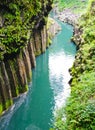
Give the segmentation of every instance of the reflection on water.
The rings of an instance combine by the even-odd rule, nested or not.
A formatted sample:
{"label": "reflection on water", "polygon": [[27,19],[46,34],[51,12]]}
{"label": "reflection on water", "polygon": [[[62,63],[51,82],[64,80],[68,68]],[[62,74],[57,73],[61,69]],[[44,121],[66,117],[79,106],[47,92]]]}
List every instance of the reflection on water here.
{"label": "reflection on water", "polygon": [[74,58],[73,58],[69,56],[67,56],[62,53],[63,54],[57,55],[59,56],[55,55],[57,56],[54,55],[50,56],[49,61],[49,77],[51,86],[54,92],[55,103],[55,107],[58,108],[62,106],[65,102],[66,99],[70,93],[70,87],[68,83],[68,82],[70,79],[70,75],[68,71],[68,68],[70,68],[73,62]]}
{"label": "reflection on water", "polygon": [[0,130],[49,130],[49,129],[52,125],[53,120],[54,116],[54,111],[58,108],[65,104],[66,100],[70,93],[70,87],[68,84],[70,77],[68,70],[72,65],[74,60],[74,57],[76,52],[76,48],[74,44],[75,43],[70,42],[70,38],[73,34],[73,30],[72,26],[69,25],[58,21],[62,28],[62,30],[55,36],[53,40],[53,44],[47,50],[43,55],[37,57],[36,61],[37,65],[35,69],[33,69],[33,72],[32,83],[30,84],[29,91],[26,96],[21,97],[14,105],[9,112],[5,116],[0,119]]}
{"label": "reflection on water", "polygon": [[70,87],[68,83],[69,79],[70,81],[69,67],[70,69],[73,63],[74,59],[74,57],[76,52],[76,48],[74,44],[70,41],[70,37],[72,36],[73,31],[73,27],[65,23],[60,23],[62,22],[58,21],[60,24],[62,28],[61,32],[57,34],[57,36],[53,39],[54,45],[53,44],[49,50],[49,77],[50,83],[54,93],[55,106],[55,110],[59,108],[63,105],[65,104],[67,98],[70,94]]}

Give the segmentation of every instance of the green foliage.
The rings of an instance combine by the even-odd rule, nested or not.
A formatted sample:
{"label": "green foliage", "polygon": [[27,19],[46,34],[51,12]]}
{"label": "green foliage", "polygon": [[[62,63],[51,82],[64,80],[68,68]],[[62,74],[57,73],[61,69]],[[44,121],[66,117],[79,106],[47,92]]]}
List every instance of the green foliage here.
{"label": "green foliage", "polygon": [[[79,22],[79,28],[82,28],[83,34],[82,32],[82,36],[83,42],[80,43],[78,52],[77,53],[76,58],[70,73],[71,73],[72,77],[71,84],[71,95],[67,102],[66,106],[65,108],[61,108],[64,110],[62,115],[56,120],[55,126],[55,130],[95,130],[95,15],[92,14],[94,14],[95,4],[95,0],[90,0],[89,5],[89,7],[87,13],[82,16]],[[66,117],[66,119],[62,121],[63,115],[67,116]],[[57,124],[59,125],[56,126],[56,123]],[[77,38],[76,35],[75,38]]]}
{"label": "green foliage", "polygon": [[28,85],[27,84],[23,86],[20,85],[16,87],[16,91],[17,95],[18,95],[27,91],[28,91]]}
{"label": "green foliage", "polygon": [[68,8],[72,9],[72,11],[76,12],[74,13],[79,12],[77,13],[81,12],[80,13],[84,11],[87,5],[88,1],[88,0],[83,1],[79,0],[71,0],[73,1],[69,0],[54,0],[55,5],[57,3],[58,3],[59,9],[62,10],[66,8]]}
{"label": "green foliage", "polygon": [[[0,4],[1,8],[2,6],[1,16],[4,20],[3,26],[0,29],[0,43],[4,46],[4,50],[2,54],[2,52],[0,52],[0,59],[3,59],[3,55],[6,53],[8,54],[20,52],[18,51],[25,46],[28,42],[28,38],[29,38],[28,34],[29,30],[31,32],[30,35],[31,35],[33,27],[34,29],[36,24],[40,16],[41,17],[44,19],[46,19],[43,15],[42,11],[44,7],[50,3],[47,1],[43,3],[42,4],[42,0],[34,0],[36,1],[30,0],[7,0],[9,1],[5,0],[0,3]],[[2,9],[5,7],[7,9]]]}
{"label": "green foliage", "polygon": [[10,98],[10,100],[6,100],[6,104],[5,105],[6,109],[10,107],[8,106],[10,106],[14,103],[13,102]]}
{"label": "green foliage", "polygon": [[0,104],[0,116],[2,114],[3,108],[2,104]]}
{"label": "green foliage", "polygon": [[0,58],[2,61],[4,53],[6,52],[5,47],[1,42],[0,45]]}
{"label": "green foliage", "polygon": [[66,109],[67,122],[66,122],[68,126],[70,126],[71,130],[72,128],[75,129],[86,129],[90,130],[93,128],[91,127],[95,125],[95,100],[94,102],[95,94],[95,80],[94,82],[95,77],[95,73],[93,72],[89,73],[85,72],[84,74],[80,76],[80,82],[74,83],[73,83],[72,87],[72,91],[71,96],[68,102]]}
{"label": "green foliage", "polygon": [[21,49],[24,45],[25,47],[25,44],[27,40],[27,31],[22,28],[21,29],[21,25],[20,27],[19,25],[15,27],[12,25],[10,25],[4,28],[1,29],[3,30],[0,30],[0,32],[3,34],[1,35],[5,35],[3,36],[5,37],[0,39],[2,44],[4,44],[6,49],[7,53],[17,52],[20,46]]}
{"label": "green foliage", "polygon": [[[62,108],[63,112],[60,117],[60,111],[56,119],[55,128],[55,129],[60,130],[67,130],[65,129],[72,130],[87,130],[85,129],[90,130],[94,130],[95,128],[95,100],[94,102],[95,96],[95,80],[94,82],[95,78],[95,74],[94,72],[88,73],[87,72],[85,73],[84,74],[80,76],[80,82],[77,82],[73,83],[72,88],[71,96],[68,101],[66,107],[67,108]],[[64,113],[66,116],[66,120],[62,120]]]}
{"label": "green foliage", "polygon": [[35,51],[35,56],[39,56],[41,54],[41,50],[37,50],[39,51]]}

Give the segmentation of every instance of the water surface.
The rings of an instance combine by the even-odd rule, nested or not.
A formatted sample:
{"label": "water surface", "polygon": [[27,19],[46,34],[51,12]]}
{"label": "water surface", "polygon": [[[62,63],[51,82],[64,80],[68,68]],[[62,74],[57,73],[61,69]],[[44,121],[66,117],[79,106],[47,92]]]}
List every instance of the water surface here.
{"label": "water surface", "polygon": [[73,28],[72,26],[65,23],[63,23],[59,21],[59,23],[62,28],[62,30],[54,37],[53,42],[53,43],[45,53],[41,55],[36,58],[36,67],[33,71],[33,75],[31,80],[32,80],[30,84],[29,91],[25,96],[25,94],[20,97],[20,98],[16,100],[14,105],[7,114],[0,119],[0,130],[49,130],[50,126],[51,128],[54,116],[54,111],[58,108],[65,104],[66,100],[70,93],[70,87],[68,84],[70,77],[68,70],[72,65],[73,63],[76,51],[76,47],[73,42],[70,41],[71,36],[73,35]]}

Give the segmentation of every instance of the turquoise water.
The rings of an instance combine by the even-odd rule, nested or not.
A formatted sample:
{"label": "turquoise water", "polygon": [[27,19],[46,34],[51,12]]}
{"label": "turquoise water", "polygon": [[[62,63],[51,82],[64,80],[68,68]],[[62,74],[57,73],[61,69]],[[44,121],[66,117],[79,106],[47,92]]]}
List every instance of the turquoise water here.
{"label": "turquoise water", "polygon": [[50,127],[52,127],[54,116],[55,111],[63,105],[65,104],[66,100],[70,93],[70,87],[68,84],[70,77],[68,70],[72,65],[73,63],[76,52],[76,47],[73,42],[70,41],[70,39],[73,34],[73,28],[72,26],[65,23],[59,22],[62,29],[54,38],[53,40],[53,44],[47,49],[45,53],[41,55],[36,58],[36,67],[37,68],[33,69],[33,74],[32,81],[30,84],[28,93],[26,94],[20,95],[22,96],[15,100],[15,102],[14,106],[10,109],[8,113],[3,116],[0,120],[0,130],[49,130]]}

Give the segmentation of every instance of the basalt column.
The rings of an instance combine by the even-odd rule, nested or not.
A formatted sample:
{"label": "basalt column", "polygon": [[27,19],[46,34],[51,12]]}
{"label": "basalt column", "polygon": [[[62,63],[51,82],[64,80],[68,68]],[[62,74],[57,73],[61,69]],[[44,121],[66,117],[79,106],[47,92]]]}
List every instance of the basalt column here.
{"label": "basalt column", "polygon": [[36,67],[36,62],[35,57],[39,55],[45,51],[48,44],[48,36],[46,27],[48,14],[51,9],[52,0],[39,0],[33,1],[27,0],[27,2],[21,0],[17,1],[13,0],[5,0],[0,3],[0,115],[1,115],[3,111],[10,107],[13,103],[13,98],[18,96],[22,93],[26,92],[28,89],[28,85],[31,79],[32,73],[32,68]]}

